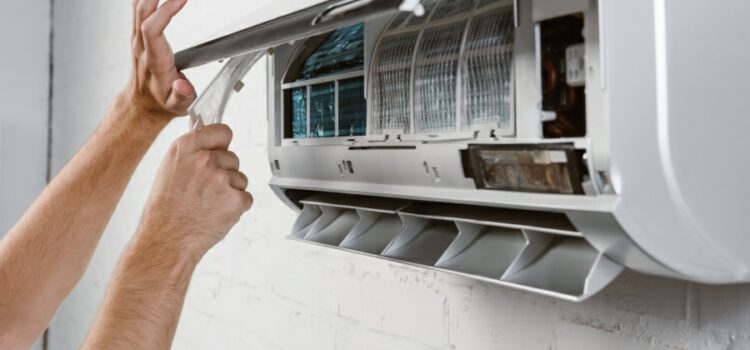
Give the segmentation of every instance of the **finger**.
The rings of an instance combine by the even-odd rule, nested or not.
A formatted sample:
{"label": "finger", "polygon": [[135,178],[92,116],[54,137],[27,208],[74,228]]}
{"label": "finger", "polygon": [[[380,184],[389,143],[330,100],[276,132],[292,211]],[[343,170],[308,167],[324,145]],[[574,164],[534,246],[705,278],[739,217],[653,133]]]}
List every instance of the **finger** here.
{"label": "finger", "polygon": [[[136,61],[138,56],[142,50],[142,43],[140,40],[138,17],[138,10],[139,0],[132,0],[132,19],[131,48],[133,56],[133,63],[135,67]],[[133,71],[135,72],[135,68]]]}
{"label": "finger", "polygon": [[165,104],[166,108],[174,112],[179,116],[187,115],[189,108],[196,98],[195,90],[192,84],[186,79],[177,79],[173,83]]}
{"label": "finger", "polygon": [[137,8],[139,1],[140,0],[132,0],[132,29],[131,38],[134,42],[138,31],[137,30]]}
{"label": "finger", "polygon": [[163,67],[162,62],[166,59],[172,60],[170,47],[163,35],[164,31],[171,20],[186,4],[186,0],[168,0],[161,6],[147,19],[141,24],[141,29],[147,56],[154,66],[158,68],[168,69],[172,67]]}
{"label": "finger", "polygon": [[150,34],[154,36],[158,36],[162,34],[171,20],[184,6],[188,0],[168,0],[152,13],[143,23],[148,29],[148,33],[143,34]]}
{"label": "finger", "polygon": [[136,31],[139,31],[141,25],[155,12],[158,5],[158,0],[134,0],[136,11]]}
{"label": "finger", "polygon": [[197,142],[200,148],[212,150],[227,150],[232,138],[232,132],[230,128],[223,124],[213,124],[211,125],[207,125],[196,132]]}
{"label": "finger", "polygon": [[146,19],[150,17],[151,15],[156,9],[158,5],[158,0],[134,0],[135,8],[135,23],[134,25],[135,41],[134,45],[136,49],[134,54],[139,55],[143,50],[144,46],[143,41],[143,37],[141,31],[141,27]]}
{"label": "finger", "polygon": [[227,170],[234,171],[238,171],[240,165],[240,161],[236,154],[230,151],[220,150],[212,151],[212,155],[214,158],[217,167]]}
{"label": "finger", "polygon": [[251,193],[247,192],[244,192],[243,195],[245,198],[244,202],[246,211],[250,209],[252,206],[254,202],[254,198]]}
{"label": "finger", "polygon": [[244,211],[248,211],[252,206],[254,202],[254,198],[253,197],[250,193],[243,190],[240,190],[238,194],[242,207]]}
{"label": "finger", "polygon": [[229,182],[231,187],[237,190],[242,191],[246,190],[249,182],[247,176],[242,173],[238,171],[229,171]]}

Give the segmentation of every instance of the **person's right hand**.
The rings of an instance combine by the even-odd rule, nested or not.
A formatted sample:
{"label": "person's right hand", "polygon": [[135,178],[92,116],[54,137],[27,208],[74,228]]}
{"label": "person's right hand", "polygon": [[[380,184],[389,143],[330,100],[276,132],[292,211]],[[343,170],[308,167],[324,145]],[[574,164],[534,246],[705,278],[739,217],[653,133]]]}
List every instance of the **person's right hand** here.
{"label": "person's right hand", "polygon": [[235,154],[227,150],[232,138],[232,132],[226,125],[216,124],[207,126],[197,131],[186,134],[174,142],[162,164],[144,212],[138,234],[141,241],[146,240],[148,244],[158,244],[167,245],[167,249],[189,254],[191,258],[198,260],[212,247],[226,236],[229,230],[236,224],[243,213],[250,209],[254,199],[246,190],[249,179],[239,170],[239,159]]}

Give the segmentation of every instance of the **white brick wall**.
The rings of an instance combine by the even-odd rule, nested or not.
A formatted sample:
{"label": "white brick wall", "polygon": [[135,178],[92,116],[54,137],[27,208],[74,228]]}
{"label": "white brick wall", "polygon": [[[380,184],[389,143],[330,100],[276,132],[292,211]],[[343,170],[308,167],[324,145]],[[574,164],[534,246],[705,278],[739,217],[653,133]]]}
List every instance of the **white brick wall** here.
{"label": "white brick wall", "polygon": [[[232,148],[240,155],[256,198],[256,206],[227,238],[206,257],[194,277],[175,342],[176,349],[544,349],[750,349],[750,287],[709,287],[627,273],[598,296],[583,304],[567,303],[430,271],[284,240],[294,219],[292,211],[281,204],[265,185],[270,177],[266,158],[265,69],[261,65],[251,72],[246,87],[228,110],[227,123],[234,127],[236,138]],[[69,0],[56,2],[55,39],[54,168],[59,169],[95,127],[113,96],[124,85],[128,70],[129,2]],[[103,239],[86,276],[58,314],[51,330],[51,350],[78,348],[94,316],[119,253],[132,234],[158,164],[168,144],[187,129],[183,119],[165,131],[138,170]],[[178,47],[185,47],[253,8],[273,3],[269,1],[224,0],[220,1],[191,1],[182,15],[175,20],[169,34]],[[188,72],[198,86],[204,86],[219,66],[214,65]]]}

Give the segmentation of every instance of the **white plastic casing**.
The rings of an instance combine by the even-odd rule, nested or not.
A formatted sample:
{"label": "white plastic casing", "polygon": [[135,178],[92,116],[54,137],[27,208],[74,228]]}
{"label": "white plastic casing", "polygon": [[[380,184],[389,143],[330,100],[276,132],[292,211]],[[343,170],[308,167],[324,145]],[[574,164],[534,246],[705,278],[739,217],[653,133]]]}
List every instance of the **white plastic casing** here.
{"label": "white plastic casing", "polygon": [[[282,200],[302,213],[291,237],[345,249],[383,215],[402,222],[405,228],[381,253],[363,252],[398,261],[415,262],[401,256],[400,248],[423,233],[419,226],[430,220],[455,223],[455,230],[441,226],[429,235],[457,234],[459,238],[429,268],[451,270],[451,262],[468,237],[498,227],[521,231],[525,246],[502,276],[480,279],[572,300],[583,300],[607,285],[623,267],[646,273],[698,282],[722,284],[750,282],[750,214],[749,147],[750,118],[746,117],[750,83],[750,1],[730,0],[720,4],[695,0],[644,0],[622,1],[571,0],[518,0],[505,3],[515,4],[517,17],[514,50],[514,136],[495,137],[481,129],[471,136],[435,139],[361,138],[327,140],[300,144],[283,139],[282,79],[299,43],[275,47],[268,63],[269,133],[269,162],[273,172],[272,187]],[[590,176],[586,195],[542,194],[478,189],[462,168],[461,151],[473,144],[508,145],[531,145],[564,142],[586,152],[586,163]],[[584,68],[568,64],[568,81],[586,86],[587,136],[568,139],[546,139],[542,137],[538,22],[570,13],[583,13],[585,45],[568,47],[566,59],[585,63]],[[551,239],[571,243],[565,254],[595,256],[577,265],[591,269],[584,275],[569,273],[586,279],[571,292],[565,282],[529,280],[514,274],[553,254],[544,251]],[[539,220],[518,217],[503,221],[472,216],[468,210],[452,216],[447,213],[433,216],[398,207],[399,201],[417,201],[538,213]],[[365,71],[369,66],[381,32],[392,16],[388,15],[366,20]],[[545,226],[544,217],[560,224],[559,213],[572,223],[570,230]]]}
{"label": "white plastic casing", "polygon": [[586,79],[585,44],[570,45],[566,50],[566,83],[571,86],[584,86]]}
{"label": "white plastic casing", "polygon": [[[750,185],[744,178],[750,171],[750,158],[745,153],[750,143],[745,133],[750,131],[750,118],[746,118],[743,94],[750,95],[750,70],[741,69],[750,59],[749,4],[738,0],[725,7],[694,1],[642,1],[588,3],[585,53],[589,124],[589,137],[573,141],[589,150],[594,171],[601,174],[600,195],[582,197],[518,193],[502,193],[473,189],[473,184],[462,177],[457,151],[462,143],[420,144],[418,152],[393,150],[347,151],[346,147],[330,149],[323,147],[270,147],[270,158],[283,164],[271,183],[278,190],[293,188],[476,204],[565,212],[588,241],[616,262],[642,272],[707,283],[733,283],[749,281],[750,255],[750,229],[744,217],[749,211]],[[538,115],[534,95],[523,94],[522,89],[537,90],[525,83],[534,73],[533,33],[523,34],[530,18],[523,18],[517,34],[516,75],[518,138],[499,140],[504,143],[549,142],[538,137],[539,130],[527,120]],[[353,161],[358,173],[340,178],[333,165],[345,159]],[[442,179],[439,183],[424,175],[423,162],[438,166]],[[570,54],[577,60],[582,48],[571,46]],[[271,100],[273,110],[279,113],[277,100]],[[278,130],[271,130],[273,139],[278,139]],[[522,10],[529,1],[519,1]],[[277,65],[275,74],[284,73]]]}

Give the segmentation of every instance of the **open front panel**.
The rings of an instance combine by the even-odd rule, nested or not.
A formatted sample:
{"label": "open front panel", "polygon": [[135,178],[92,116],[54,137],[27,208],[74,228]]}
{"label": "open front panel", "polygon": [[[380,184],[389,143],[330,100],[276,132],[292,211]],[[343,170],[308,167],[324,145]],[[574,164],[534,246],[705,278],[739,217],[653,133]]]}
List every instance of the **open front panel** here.
{"label": "open front panel", "polygon": [[384,198],[328,194],[305,194],[301,192],[292,194],[304,208],[293,228],[293,238],[417,265],[424,266],[496,283],[576,301],[585,299],[605,286],[621,271],[621,267],[613,263],[587,243],[564,216],[553,213],[455,205],[440,205],[436,203],[404,201]]}

